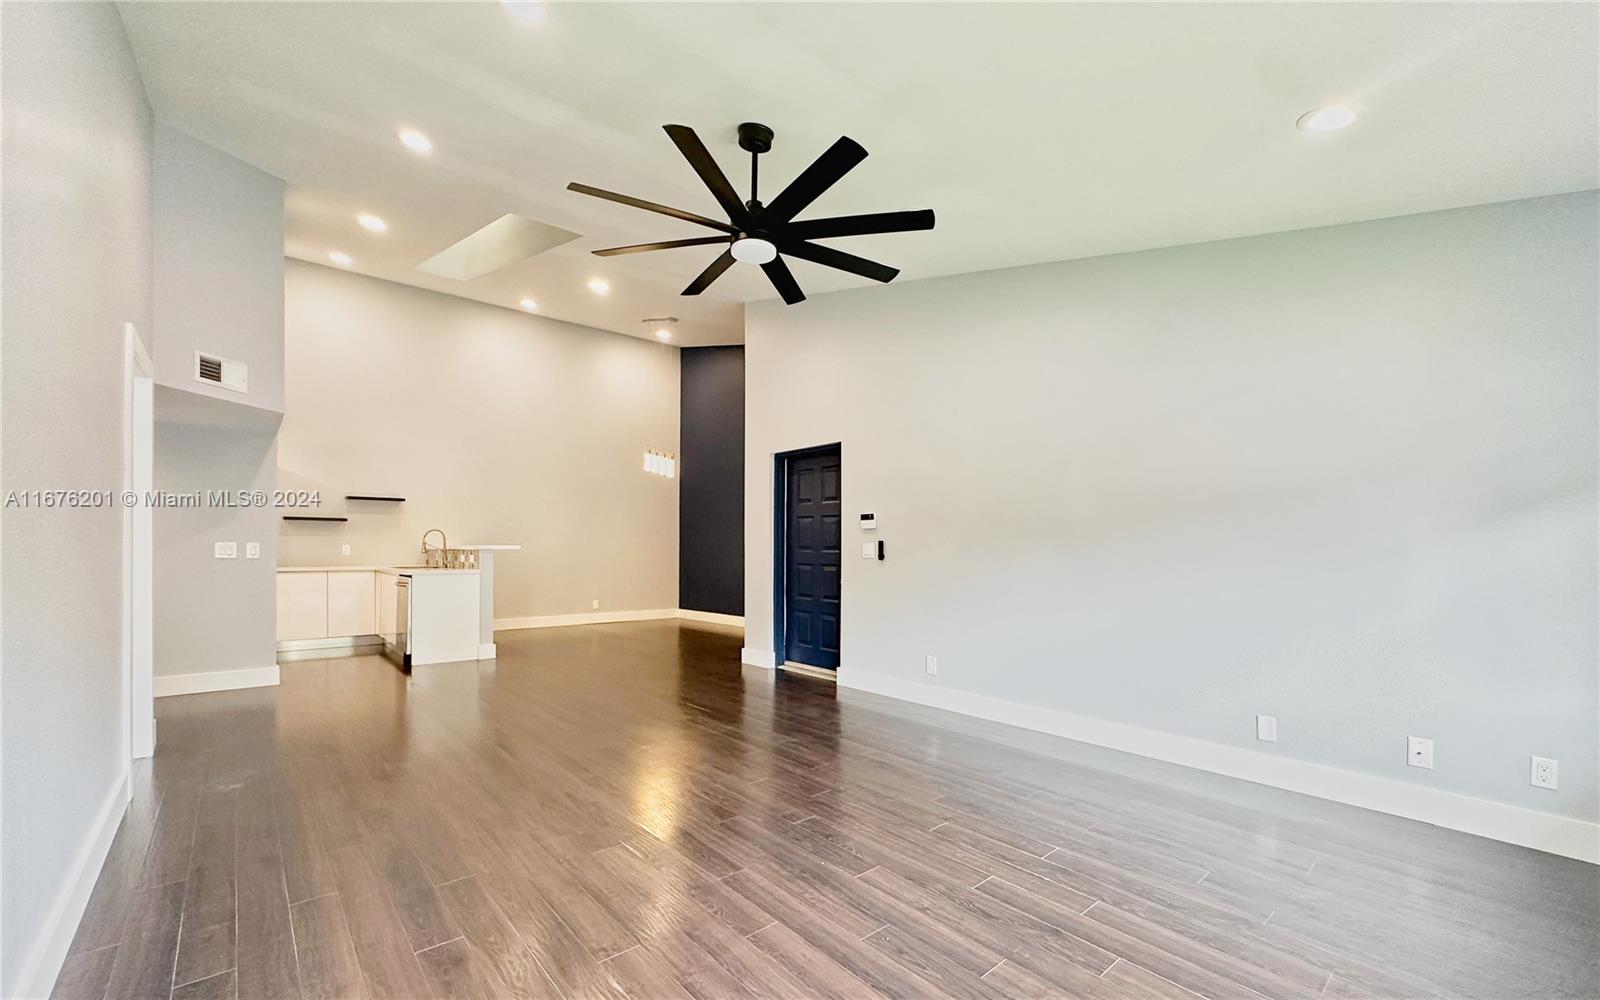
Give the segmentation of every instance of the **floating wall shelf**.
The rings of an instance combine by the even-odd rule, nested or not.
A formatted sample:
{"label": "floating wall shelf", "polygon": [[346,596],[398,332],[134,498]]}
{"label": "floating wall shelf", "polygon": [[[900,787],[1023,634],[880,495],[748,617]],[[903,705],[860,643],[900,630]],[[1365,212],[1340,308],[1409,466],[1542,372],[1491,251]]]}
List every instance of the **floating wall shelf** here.
{"label": "floating wall shelf", "polygon": [[349,500],[383,502],[404,502],[406,498],[402,497],[369,495],[346,495],[344,499]]}
{"label": "floating wall shelf", "polygon": [[297,515],[285,515],[282,519],[286,521],[329,522],[346,522],[349,518],[342,516],[319,516]]}

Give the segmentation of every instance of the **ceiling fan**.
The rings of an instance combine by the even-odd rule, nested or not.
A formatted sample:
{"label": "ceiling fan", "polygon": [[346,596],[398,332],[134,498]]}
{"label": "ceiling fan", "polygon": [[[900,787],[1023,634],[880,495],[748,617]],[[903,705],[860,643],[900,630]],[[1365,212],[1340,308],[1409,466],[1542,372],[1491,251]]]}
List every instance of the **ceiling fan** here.
{"label": "ceiling fan", "polygon": [[664,125],[664,129],[729,217],[727,222],[574,182],[567,189],[705,226],[724,234],[592,251],[600,257],[704,245],[727,244],[725,251],[682,291],[684,295],[699,295],[737,260],[760,265],[785,302],[792,305],[806,299],[782,257],[791,256],[888,283],[899,273],[898,269],[808,241],[815,239],[933,229],[934,211],[926,209],[793,221],[795,217],[868,155],[865,149],[849,137],[841,137],[766,205],[757,196],[758,157],[772,148],[773,129],[758,123],[743,123],[738,127],[739,147],[751,153],[751,197],[743,202],[693,129],[683,125]]}

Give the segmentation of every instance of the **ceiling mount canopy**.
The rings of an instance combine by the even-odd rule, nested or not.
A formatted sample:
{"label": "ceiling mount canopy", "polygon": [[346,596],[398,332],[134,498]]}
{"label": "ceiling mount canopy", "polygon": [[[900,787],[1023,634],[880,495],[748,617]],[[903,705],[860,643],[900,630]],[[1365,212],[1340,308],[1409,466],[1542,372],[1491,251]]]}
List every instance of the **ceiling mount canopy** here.
{"label": "ceiling mount canopy", "polygon": [[718,231],[720,235],[596,250],[595,255],[608,256],[696,246],[725,245],[725,249],[681,294],[698,295],[738,260],[760,265],[784,301],[792,305],[806,298],[782,258],[787,255],[887,283],[899,273],[898,269],[811,242],[816,239],[933,229],[935,213],[927,209],[793,221],[799,214],[867,156],[866,150],[849,137],[841,137],[765,206],[758,198],[759,156],[771,150],[774,131],[760,123],[742,123],[738,130],[740,147],[751,154],[750,198],[743,201],[691,127],[667,124],[664,129],[729,218],[726,222],[574,182],[567,189],[690,222]]}

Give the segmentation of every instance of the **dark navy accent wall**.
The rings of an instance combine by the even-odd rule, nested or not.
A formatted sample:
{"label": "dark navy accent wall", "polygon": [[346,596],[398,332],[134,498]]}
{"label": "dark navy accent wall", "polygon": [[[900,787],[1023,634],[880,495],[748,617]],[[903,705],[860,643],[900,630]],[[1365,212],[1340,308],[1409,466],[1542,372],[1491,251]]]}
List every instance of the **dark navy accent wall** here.
{"label": "dark navy accent wall", "polygon": [[740,346],[683,348],[681,358],[679,608],[734,615],[743,615],[743,547],[744,349]]}

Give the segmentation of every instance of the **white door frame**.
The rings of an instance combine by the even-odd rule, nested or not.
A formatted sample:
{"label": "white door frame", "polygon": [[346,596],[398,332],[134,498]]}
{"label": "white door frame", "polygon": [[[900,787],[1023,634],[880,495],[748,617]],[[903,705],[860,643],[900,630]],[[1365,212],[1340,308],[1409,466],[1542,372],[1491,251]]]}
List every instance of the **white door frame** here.
{"label": "white door frame", "polygon": [[134,324],[125,323],[124,497],[118,498],[123,507],[123,710],[124,746],[129,760],[153,756],[155,740],[153,677],[153,512],[146,498],[153,489],[153,362]]}

